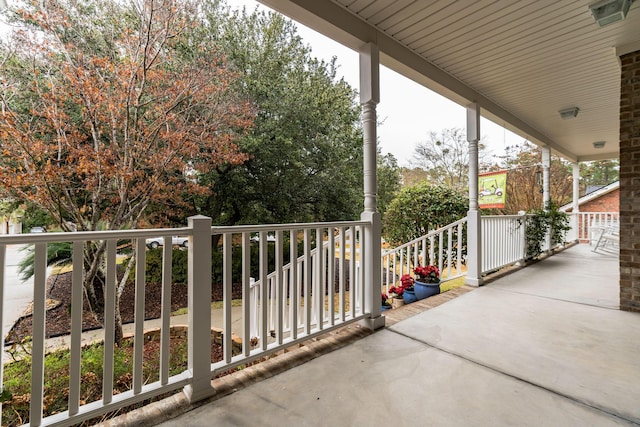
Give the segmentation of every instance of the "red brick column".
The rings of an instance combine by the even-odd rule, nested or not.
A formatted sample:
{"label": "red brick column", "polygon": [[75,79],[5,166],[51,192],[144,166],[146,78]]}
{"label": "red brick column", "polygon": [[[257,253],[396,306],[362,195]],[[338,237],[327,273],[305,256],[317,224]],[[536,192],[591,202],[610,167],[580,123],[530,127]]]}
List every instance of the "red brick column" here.
{"label": "red brick column", "polygon": [[640,50],[620,57],[622,66],[621,79],[620,132],[620,244],[620,309],[640,312]]}

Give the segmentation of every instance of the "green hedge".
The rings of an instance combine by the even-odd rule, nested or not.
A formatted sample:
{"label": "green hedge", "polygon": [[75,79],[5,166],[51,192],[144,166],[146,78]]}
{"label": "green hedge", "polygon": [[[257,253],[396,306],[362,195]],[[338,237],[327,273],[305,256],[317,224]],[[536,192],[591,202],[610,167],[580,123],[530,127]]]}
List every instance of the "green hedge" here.
{"label": "green hedge", "polygon": [[[146,263],[146,281],[149,283],[161,283],[162,279],[162,248],[156,248],[147,250]],[[186,284],[188,279],[188,251],[183,249],[173,249],[172,270],[172,282],[178,284]],[[212,251],[212,283],[217,284],[222,283],[223,279],[223,253],[221,247],[217,250]],[[242,282],[242,246],[234,246],[232,249],[232,283]],[[250,274],[251,277],[258,277],[259,273],[259,244],[251,244],[250,249],[251,253],[250,257],[251,261]],[[268,243],[268,273],[275,270],[275,243]],[[283,246],[283,264],[288,263],[290,259],[289,242],[285,242]],[[298,245],[298,253],[301,254],[303,242]]]}

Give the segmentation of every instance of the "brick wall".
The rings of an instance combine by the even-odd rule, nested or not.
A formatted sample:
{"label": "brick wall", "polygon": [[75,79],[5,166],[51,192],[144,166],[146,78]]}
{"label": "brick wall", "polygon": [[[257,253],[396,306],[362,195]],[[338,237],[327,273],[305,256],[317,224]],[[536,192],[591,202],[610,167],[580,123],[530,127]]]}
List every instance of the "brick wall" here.
{"label": "brick wall", "polygon": [[620,309],[640,312],[640,50],[620,57],[622,66],[621,75],[620,126],[620,214],[621,218],[620,249]]}
{"label": "brick wall", "polygon": [[593,200],[587,202],[580,205],[579,210],[582,212],[619,212],[620,189],[618,188],[604,195]]}
{"label": "brick wall", "polygon": [[[598,217],[597,219],[586,217],[581,215],[579,218],[578,228],[579,232],[579,241],[582,243],[588,243],[593,237],[588,231],[593,221],[618,221],[618,216],[620,205],[620,191],[619,187],[595,199],[580,204],[580,212],[609,212],[613,214],[608,217]],[[568,213],[573,212],[573,208],[567,208]]]}

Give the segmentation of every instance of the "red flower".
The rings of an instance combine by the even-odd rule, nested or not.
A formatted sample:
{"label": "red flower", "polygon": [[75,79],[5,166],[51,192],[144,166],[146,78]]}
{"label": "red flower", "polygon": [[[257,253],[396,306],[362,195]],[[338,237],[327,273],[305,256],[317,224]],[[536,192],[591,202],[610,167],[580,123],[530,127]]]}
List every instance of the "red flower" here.
{"label": "red flower", "polygon": [[400,282],[401,280],[403,290],[413,290],[414,280],[412,276],[408,274],[405,274],[401,277]]}
{"label": "red flower", "polygon": [[389,289],[389,293],[394,297],[402,297],[404,290],[405,289],[401,286],[394,286],[390,288]]}
{"label": "red flower", "polygon": [[440,275],[439,269],[433,265],[429,265],[425,267],[419,265],[414,268],[414,272],[416,275],[418,280],[422,282],[431,283],[439,283],[440,281],[439,275]]}

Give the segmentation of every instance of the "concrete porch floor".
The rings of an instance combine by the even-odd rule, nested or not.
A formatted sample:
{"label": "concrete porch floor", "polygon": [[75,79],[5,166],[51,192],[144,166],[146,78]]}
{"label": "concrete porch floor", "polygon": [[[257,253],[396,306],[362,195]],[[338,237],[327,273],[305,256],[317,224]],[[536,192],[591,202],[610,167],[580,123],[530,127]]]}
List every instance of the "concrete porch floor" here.
{"label": "concrete porch floor", "polygon": [[161,426],[374,426],[383,425],[406,426],[581,426],[640,425],[640,314],[618,311],[618,256],[592,253],[588,245],[582,244],[500,278],[437,307],[394,323],[392,313],[386,328],[329,353],[194,409],[166,422]]}

